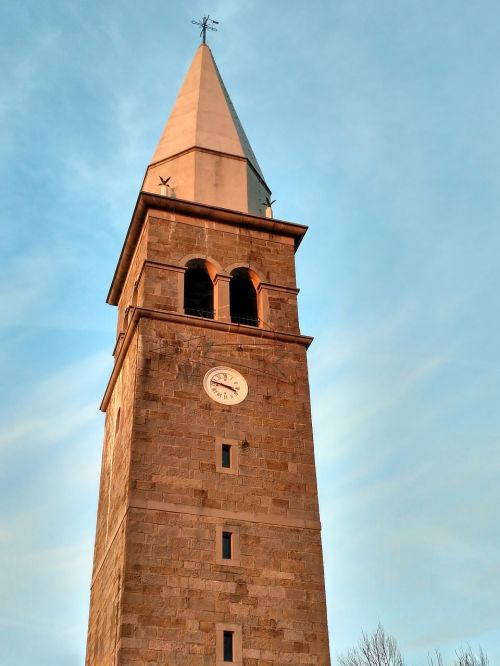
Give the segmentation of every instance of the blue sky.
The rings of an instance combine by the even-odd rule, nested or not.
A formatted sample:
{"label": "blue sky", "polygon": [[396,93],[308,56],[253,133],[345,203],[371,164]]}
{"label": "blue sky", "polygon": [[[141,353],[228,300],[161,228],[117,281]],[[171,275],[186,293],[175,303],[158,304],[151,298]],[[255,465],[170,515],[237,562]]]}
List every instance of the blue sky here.
{"label": "blue sky", "polygon": [[484,645],[493,663],[500,663],[499,408],[500,92],[498,84],[500,4],[492,1],[346,0],[313,3],[214,0],[209,7],[195,0],[105,1],[15,0],[0,7],[0,79],[1,335],[0,534],[0,660],[3,666],[75,666],[83,664],[103,422],[98,407],[110,368],[116,312],[104,301],[143,175],[199,39],[190,21],[209,11],[222,23],[210,40],[217,63],[275,198],[275,216],[311,226],[297,256],[302,332],[316,336],[309,359],[333,657],[356,641],[362,628],[372,630],[380,620],[398,640],[410,666],[425,664],[426,653],[437,647],[449,656],[459,644]]}

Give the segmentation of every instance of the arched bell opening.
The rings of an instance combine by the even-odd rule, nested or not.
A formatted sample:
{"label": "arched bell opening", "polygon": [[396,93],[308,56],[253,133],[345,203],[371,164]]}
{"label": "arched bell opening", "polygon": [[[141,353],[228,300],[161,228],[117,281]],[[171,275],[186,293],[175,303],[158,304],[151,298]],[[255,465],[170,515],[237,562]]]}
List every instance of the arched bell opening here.
{"label": "arched bell opening", "polygon": [[191,315],[212,319],[214,318],[214,285],[210,273],[215,273],[205,260],[201,259],[191,259],[186,265],[186,269],[184,279],[184,314]]}
{"label": "arched bell opening", "polygon": [[247,268],[236,268],[231,272],[230,289],[230,314],[232,323],[243,324],[253,326],[259,326],[257,294],[255,283],[256,279],[252,272]]}

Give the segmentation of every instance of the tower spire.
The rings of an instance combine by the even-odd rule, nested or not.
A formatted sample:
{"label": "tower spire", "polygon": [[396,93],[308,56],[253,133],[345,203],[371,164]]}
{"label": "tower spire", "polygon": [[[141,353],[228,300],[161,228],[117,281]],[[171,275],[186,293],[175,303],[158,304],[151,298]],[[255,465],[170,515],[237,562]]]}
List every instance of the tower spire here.
{"label": "tower spire", "polygon": [[169,195],[196,202],[263,216],[266,208],[262,203],[271,193],[230,98],[209,47],[203,42],[198,48],[182,85],[155,152],[148,167],[142,190],[159,194],[159,178],[171,177]]}

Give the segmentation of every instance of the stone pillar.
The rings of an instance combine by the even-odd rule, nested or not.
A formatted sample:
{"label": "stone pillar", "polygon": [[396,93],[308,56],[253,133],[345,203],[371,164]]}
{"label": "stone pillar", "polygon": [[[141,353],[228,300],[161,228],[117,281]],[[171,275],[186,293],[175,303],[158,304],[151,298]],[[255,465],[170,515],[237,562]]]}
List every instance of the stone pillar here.
{"label": "stone pillar", "polygon": [[177,282],[177,312],[184,315],[184,285],[186,268],[183,268],[178,271]]}
{"label": "stone pillar", "polygon": [[269,286],[261,282],[257,287],[257,304],[259,324],[259,328],[269,328],[269,302],[268,298],[269,294]]}
{"label": "stone pillar", "polygon": [[215,319],[224,322],[231,322],[230,311],[230,277],[228,276],[217,274],[214,283],[214,301]]}

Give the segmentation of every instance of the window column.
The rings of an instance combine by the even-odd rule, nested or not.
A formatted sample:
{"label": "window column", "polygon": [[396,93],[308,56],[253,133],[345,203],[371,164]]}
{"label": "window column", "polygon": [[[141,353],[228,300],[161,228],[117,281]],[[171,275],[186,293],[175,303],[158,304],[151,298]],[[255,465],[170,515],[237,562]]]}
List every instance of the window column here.
{"label": "window column", "polygon": [[231,322],[230,311],[230,277],[228,276],[217,274],[214,282],[215,290],[214,299],[215,319],[224,322]]}

